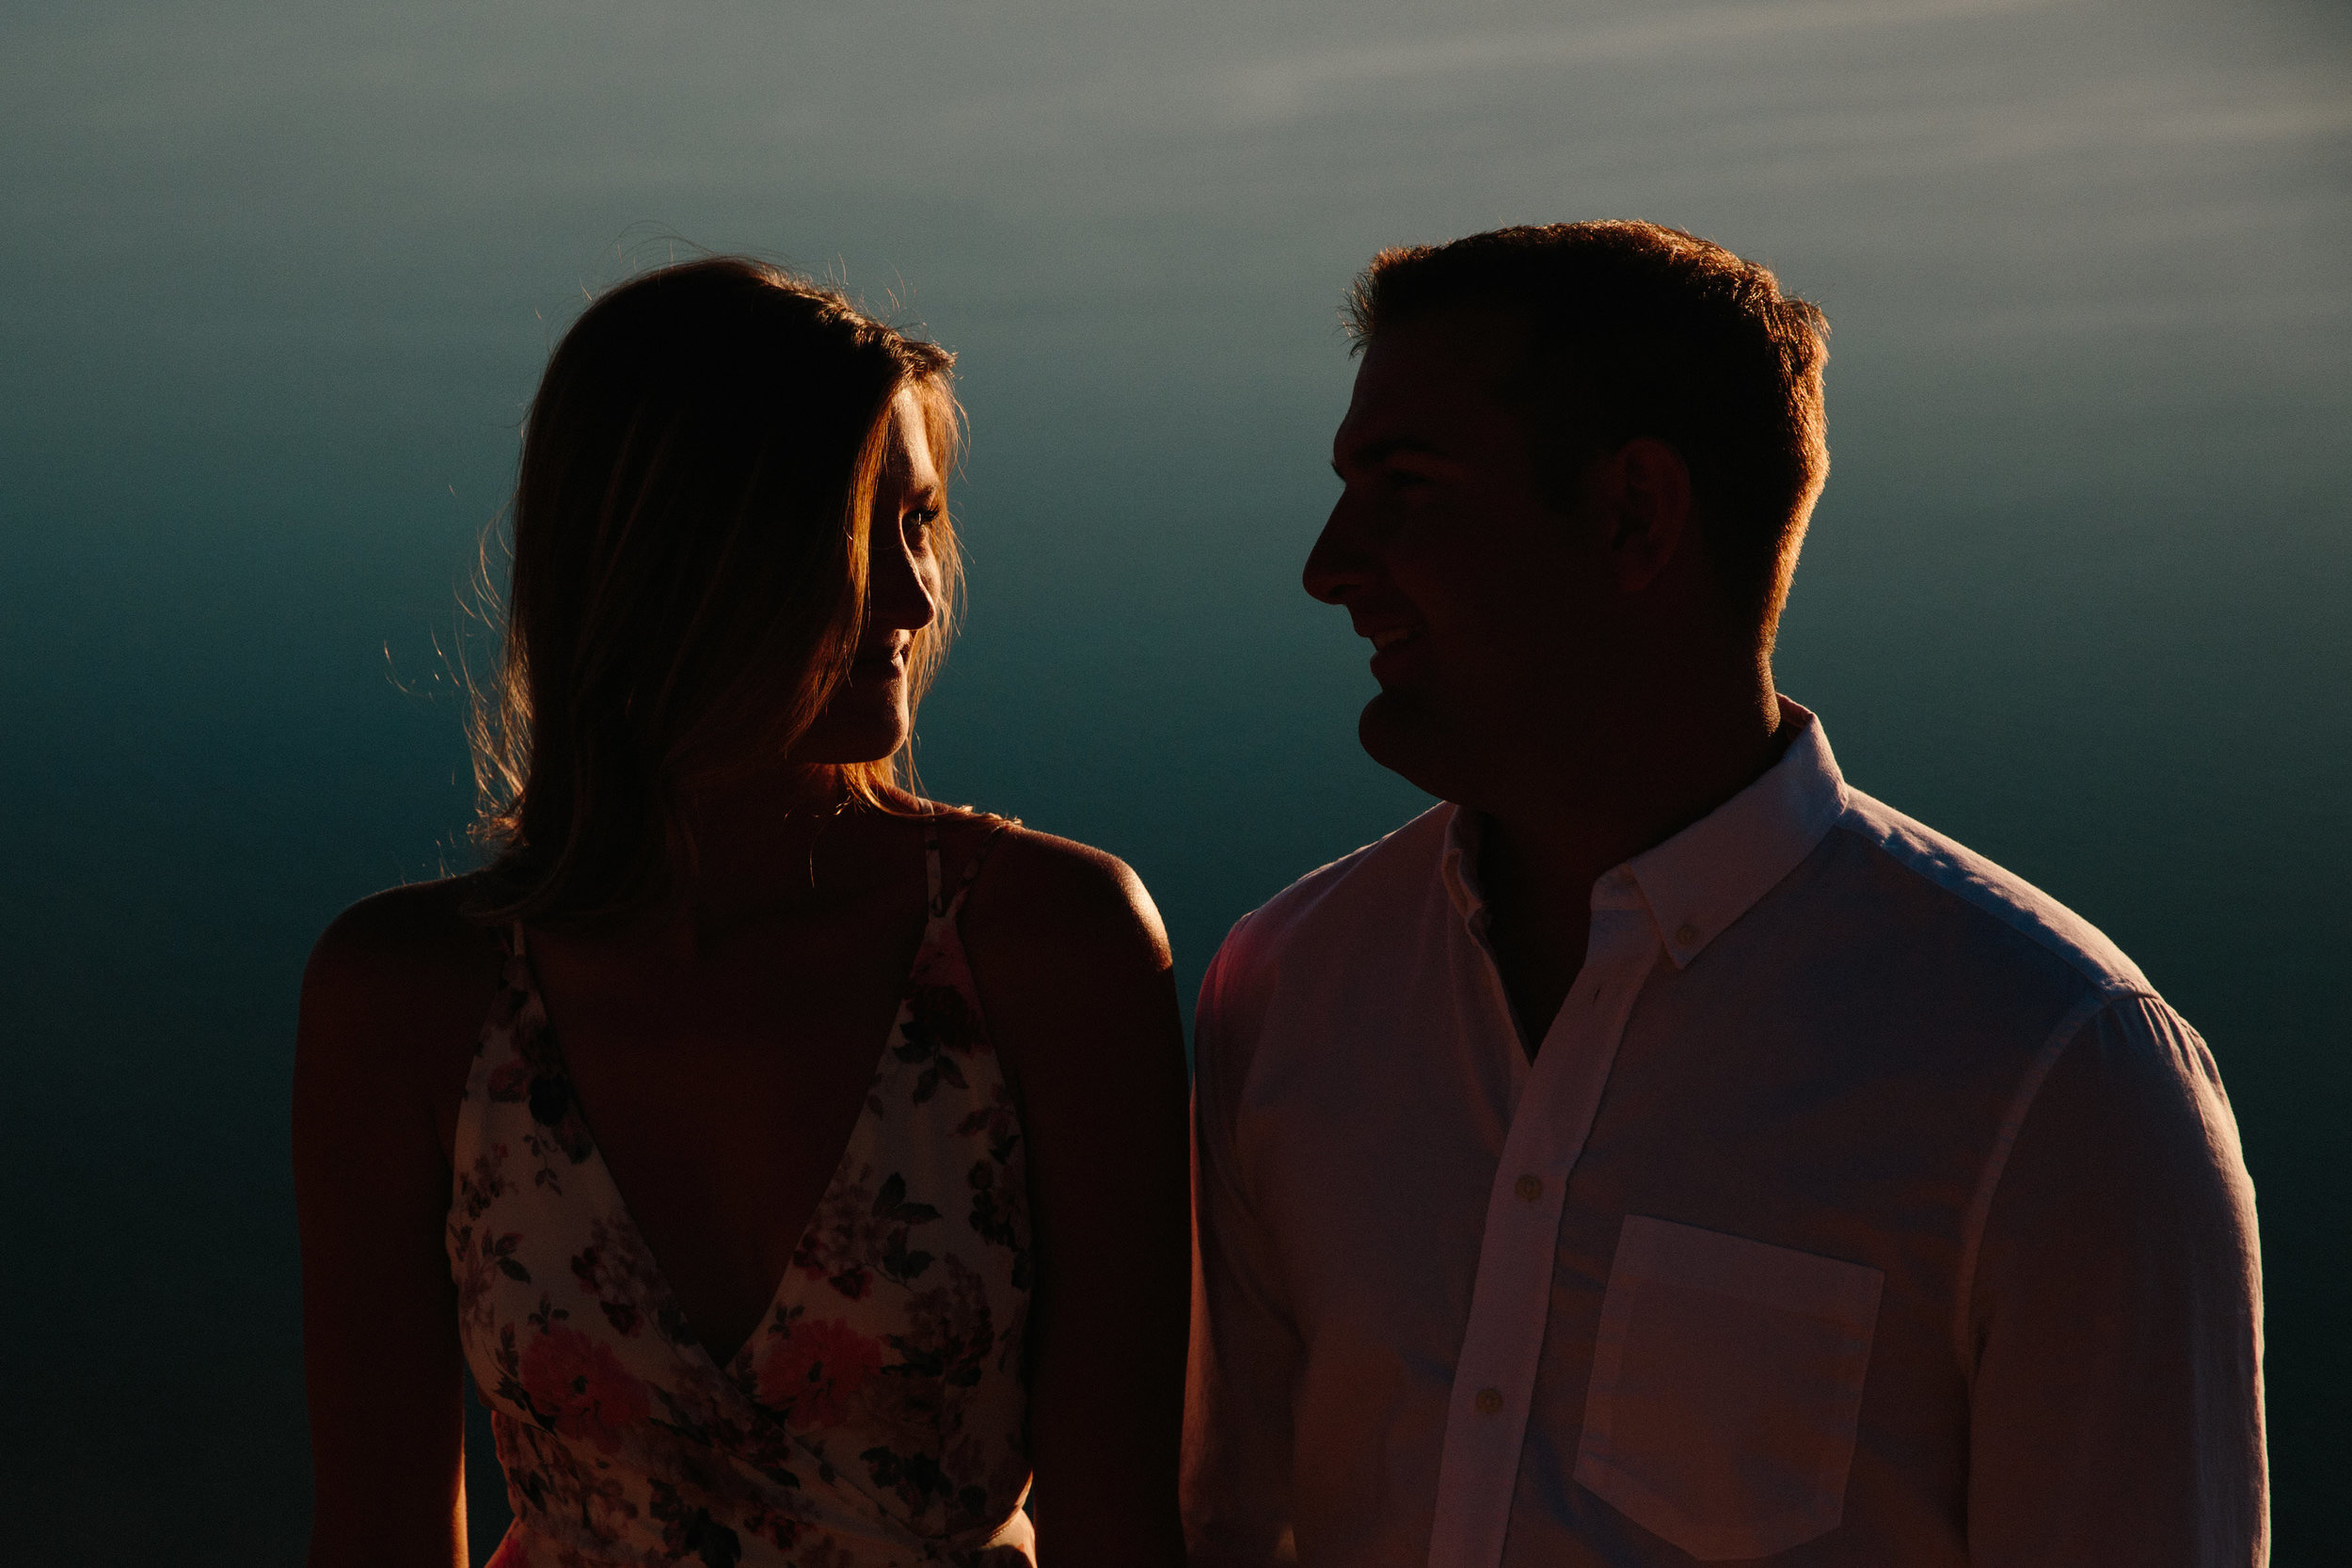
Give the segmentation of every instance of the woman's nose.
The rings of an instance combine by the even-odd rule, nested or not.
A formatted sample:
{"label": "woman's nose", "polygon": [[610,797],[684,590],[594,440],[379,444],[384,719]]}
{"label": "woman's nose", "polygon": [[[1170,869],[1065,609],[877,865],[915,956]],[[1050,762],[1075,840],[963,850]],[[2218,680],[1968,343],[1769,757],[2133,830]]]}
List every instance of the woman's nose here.
{"label": "woman's nose", "polygon": [[913,555],[895,521],[889,529],[878,528],[869,551],[869,617],[874,624],[910,632],[922,630],[935,621],[938,608],[930,575]]}

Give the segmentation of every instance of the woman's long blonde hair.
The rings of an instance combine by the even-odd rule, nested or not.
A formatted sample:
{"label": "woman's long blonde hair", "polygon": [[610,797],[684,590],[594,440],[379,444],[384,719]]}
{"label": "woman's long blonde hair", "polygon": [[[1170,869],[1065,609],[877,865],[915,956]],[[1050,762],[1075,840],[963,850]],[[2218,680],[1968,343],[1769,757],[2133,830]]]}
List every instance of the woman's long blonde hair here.
{"label": "woman's long blonde hair", "polygon": [[[962,436],[948,352],[868,318],[838,292],[751,259],[716,256],[647,272],[597,296],[555,348],[530,411],[511,517],[511,568],[497,678],[475,688],[469,730],[480,805],[474,834],[491,857],[478,915],[548,925],[595,924],[665,902],[691,874],[696,852],[680,804],[691,788],[783,754],[845,679],[866,621],[869,514],[884,463],[892,403],[902,389],[914,393],[940,471],[953,470]],[[937,618],[914,640],[907,680],[918,700],[943,659],[961,586],[954,531],[943,515],[931,537],[943,583]],[[850,799],[881,806],[908,776],[906,753],[836,768]]]}

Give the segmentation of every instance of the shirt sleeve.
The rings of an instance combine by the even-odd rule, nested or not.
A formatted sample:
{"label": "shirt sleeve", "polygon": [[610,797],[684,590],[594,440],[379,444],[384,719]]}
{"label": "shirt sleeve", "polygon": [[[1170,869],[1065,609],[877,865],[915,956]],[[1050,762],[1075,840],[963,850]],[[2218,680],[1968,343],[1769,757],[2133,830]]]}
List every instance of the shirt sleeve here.
{"label": "shirt sleeve", "polygon": [[1281,1301],[1274,1256],[1248,1204],[1234,1161],[1232,1110],[1226,1088],[1238,1035],[1225,981],[1236,938],[1231,936],[1208,969],[1197,1011],[1193,1120],[1193,1295],[1181,1493],[1190,1562],[1197,1568],[1251,1568],[1295,1561],[1292,1527],[1293,1395],[1303,1360],[1302,1345]]}
{"label": "shirt sleeve", "polygon": [[1962,1333],[1972,1364],[1968,1527],[1971,1562],[1991,1565],[2244,1565],[2266,1561],[2268,1526],[2261,1358],[2261,1277],[2253,1200],[2231,1109],[2205,1042],[2160,1000],[2129,996],[2105,1006],[2065,1041],[2027,1107],[1992,1194]]}

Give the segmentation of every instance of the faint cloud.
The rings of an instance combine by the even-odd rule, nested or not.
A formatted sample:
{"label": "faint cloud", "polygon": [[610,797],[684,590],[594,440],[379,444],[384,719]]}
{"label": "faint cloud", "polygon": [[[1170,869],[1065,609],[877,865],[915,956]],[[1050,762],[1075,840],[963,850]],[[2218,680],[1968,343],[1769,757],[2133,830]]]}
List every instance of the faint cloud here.
{"label": "faint cloud", "polygon": [[1363,90],[1411,83],[1456,85],[1450,79],[1470,75],[1558,70],[1569,66],[1652,60],[1662,56],[1794,41],[1807,35],[1984,18],[2049,7],[2053,0],[1920,0],[1908,4],[1876,0],[1798,0],[1785,4],[1741,0],[1690,8],[1650,9],[1605,21],[1581,20],[1528,29],[1437,35],[1414,40],[1355,46],[1245,63],[1223,73],[1214,89],[1233,119],[1254,122],[1299,118],[1344,95],[1353,103]]}

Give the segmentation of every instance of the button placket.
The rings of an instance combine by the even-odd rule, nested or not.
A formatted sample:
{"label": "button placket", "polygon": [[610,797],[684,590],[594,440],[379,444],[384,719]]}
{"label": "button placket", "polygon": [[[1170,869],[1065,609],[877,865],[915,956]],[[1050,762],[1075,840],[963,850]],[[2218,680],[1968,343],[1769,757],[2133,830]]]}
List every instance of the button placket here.
{"label": "button placket", "polygon": [[1441,1455],[1429,1560],[1433,1568],[1495,1568],[1501,1558],[1548,1315],[1545,1311],[1567,1180],[1592,1124],[1628,1015],[1660,948],[1659,936],[1630,876],[1619,873],[1597,884],[1586,977],[1592,984],[1591,1008],[1565,1008],[1518,1087],[1486,1211],[1485,1232]]}

